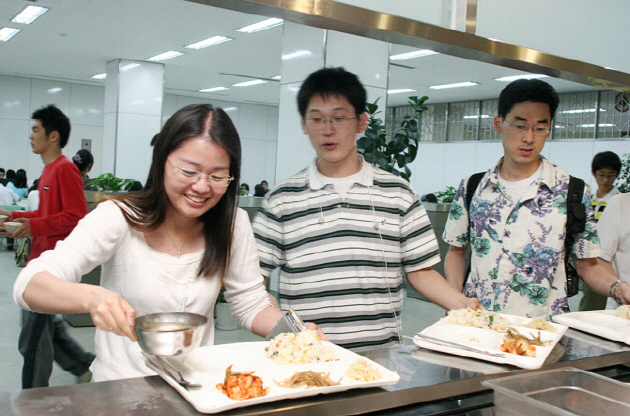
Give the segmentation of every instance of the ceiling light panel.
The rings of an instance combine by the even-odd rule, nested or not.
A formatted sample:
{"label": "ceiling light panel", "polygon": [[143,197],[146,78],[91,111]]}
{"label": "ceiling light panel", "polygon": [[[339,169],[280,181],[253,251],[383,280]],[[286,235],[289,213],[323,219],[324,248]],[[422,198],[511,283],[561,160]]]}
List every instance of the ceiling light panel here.
{"label": "ceiling light panel", "polygon": [[229,90],[225,87],[214,87],[212,88],[202,89],[198,92],[209,93],[219,91]]}
{"label": "ceiling light panel", "polygon": [[25,7],[15,16],[10,20],[13,22],[23,24],[30,24],[38,18],[49,10],[49,8],[42,7],[29,5]]}
{"label": "ceiling light panel", "polygon": [[415,58],[424,57],[437,54],[437,52],[430,50],[426,49],[422,50],[406,53],[394,55],[390,56],[390,60],[406,60]]}
{"label": "ceiling light panel", "polygon": [[441,85],[431,86],[428,88],[433,89],[447,89],[452,88],[467,87],[479,85],[478,83],[474,82],[460,82],[462,83],[445,84]]}
{"label": "ceiling light panel", "polygon": [[92,79],[103,80],[101,79],[106,79],[107,75],[106,73],[99,73],[101,74],[96,74],[91,77]]}
{"label": "ceiling light panel", "polygon": [[222,36],[214,36],[207,39],[191,44],[185,46],[186,48],[193,49],[202,49],[211,46],[216,45],[227,42],[233,40],[233,38]]}
{"label": "ceiling light panel", "polygon": [[283,19],[274,18],[270,18],[260,22],[237,29],[235,30],[239,32],[250,33],[254,33],[260,31],[270,29],[279,26],[283,24]]}
{"label": "ceiling light panel", "polygon": [[8,27],[3,27],[1,28],[0,29],[0,41],[7,41],[9,40],[18,33],[21,29],[17,29]]}
{"label": "ceiling light panel", "polygon": [[408,89],[395,89],[389,90],[388,89],[387,94],[397,94],[399,93],[414,92],[418,90]]}
{"label": "ceiling light panel", "polygon": [[507,82],[511,82],[520,79],[538,79],[548,77],[547,75],[541,74],[531,74],[527,75],[523,75],[509,76],[493,79],[496,81]]}
{"label": "ceiling light panel", "polygon": [[259,79],[255,79],[257,80],[248,81],[235,84],[234,84],[231,86],[238,87],[245,87],[257,85],[267,83],[267,81]]}
{"label": "ceiling light panel", "polygon": [[176,51],[168,51],[161,54],[156,55],[147,59],[147,60],[152,61],[161,61],[171,59],[183,55],[183,53]]}

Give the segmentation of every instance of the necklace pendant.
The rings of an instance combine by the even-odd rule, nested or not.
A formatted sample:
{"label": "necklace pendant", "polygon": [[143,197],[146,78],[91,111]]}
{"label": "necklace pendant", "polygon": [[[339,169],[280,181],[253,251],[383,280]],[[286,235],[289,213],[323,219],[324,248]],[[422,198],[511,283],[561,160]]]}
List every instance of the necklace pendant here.
{"label": "necklace pendant", "polygon": [[177,254],[177,258],[180,258],[181,254],[181,250],[178,250]]}

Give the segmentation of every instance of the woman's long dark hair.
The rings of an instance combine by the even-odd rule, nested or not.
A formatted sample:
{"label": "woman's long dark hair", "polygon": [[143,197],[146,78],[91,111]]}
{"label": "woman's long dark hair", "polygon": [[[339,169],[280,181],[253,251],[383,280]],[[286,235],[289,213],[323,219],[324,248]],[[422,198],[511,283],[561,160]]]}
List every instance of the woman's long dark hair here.
{"label": "woman's long dark hair", "polygon": [[26,171],[23,169],[18,169],[15,176],[13,183],[16,188],[27,188],[27,178]]}
{"label": "woman's long dark hair", "polygon": [[216,108],[209,104],[196,104],[184,107],[175,113],[165,124],[154,145],[152,163],[146,185],[142,192],[127,194],[112,198],[117,202],[121,203],[128,209],[121,209],[129,225],[138,231],[145,232],[155,230],[164,222],[169,202],[164,185],[164,171],[167,157],[187,140],[196,137],[204,137],[222,147],[230,156],[230,175],[234,177],[226,192],[216,205],[199,218],[204,224],[204,231],[206,243],[203,257],[198,270],[198,276],[210,277],[218,273],[222,280],[227,274],[229,267],[233,233],[236,213],[238,188],[240,182],[241,150],[240,138],[229,116],[220,108]]}

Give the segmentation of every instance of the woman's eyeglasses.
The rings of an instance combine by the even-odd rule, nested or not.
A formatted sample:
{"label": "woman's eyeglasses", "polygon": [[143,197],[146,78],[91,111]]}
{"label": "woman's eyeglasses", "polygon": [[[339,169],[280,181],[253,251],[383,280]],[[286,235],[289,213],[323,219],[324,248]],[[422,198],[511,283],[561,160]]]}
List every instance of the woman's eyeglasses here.
{"label": "woman's eyeglasses", "polygon": [[173,169],[180,174],[180,177],[184,180],[189,183],[197,183],[201,178],[205,178],[211,184],[219,186],[227,187],[234,178],[233,176],[221,176],[210,174],[211,175],[206,175],[194,170],[185,170],[175,166],[167,158],[167,160]]}

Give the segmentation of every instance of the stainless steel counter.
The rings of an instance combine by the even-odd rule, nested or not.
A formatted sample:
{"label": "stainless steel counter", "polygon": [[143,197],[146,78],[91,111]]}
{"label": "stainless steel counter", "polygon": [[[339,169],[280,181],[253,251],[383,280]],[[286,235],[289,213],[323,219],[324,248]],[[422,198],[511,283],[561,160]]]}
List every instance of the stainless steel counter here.
{"label": "stainless steel counter", "polygon": [[[231,415],[329,415],[378,413],[383,414],[453,414],[465,411],[472,415],[493,415],[492,394],[481,385],[481,381],[510,373],[525,372],[513,367],[428,351],[407,344],[407,346],[371,351],[363,355],[399,373],[402,378],[397,385],[380,388],[357,390],[248,407],[224,413]],[[200,415],[192,406],[160,378],[156,376],[115,381],[6,392],[0,392],[0,407],[3,415],[37,416],[42,415],[79,415],[102,416],[149,415],[153,416]],[[544,369],[569,366],[591,371],[602,372],[606,375],[630,378],[630,348],[624,344],[608,341],[570,329],[553,351]]]}

